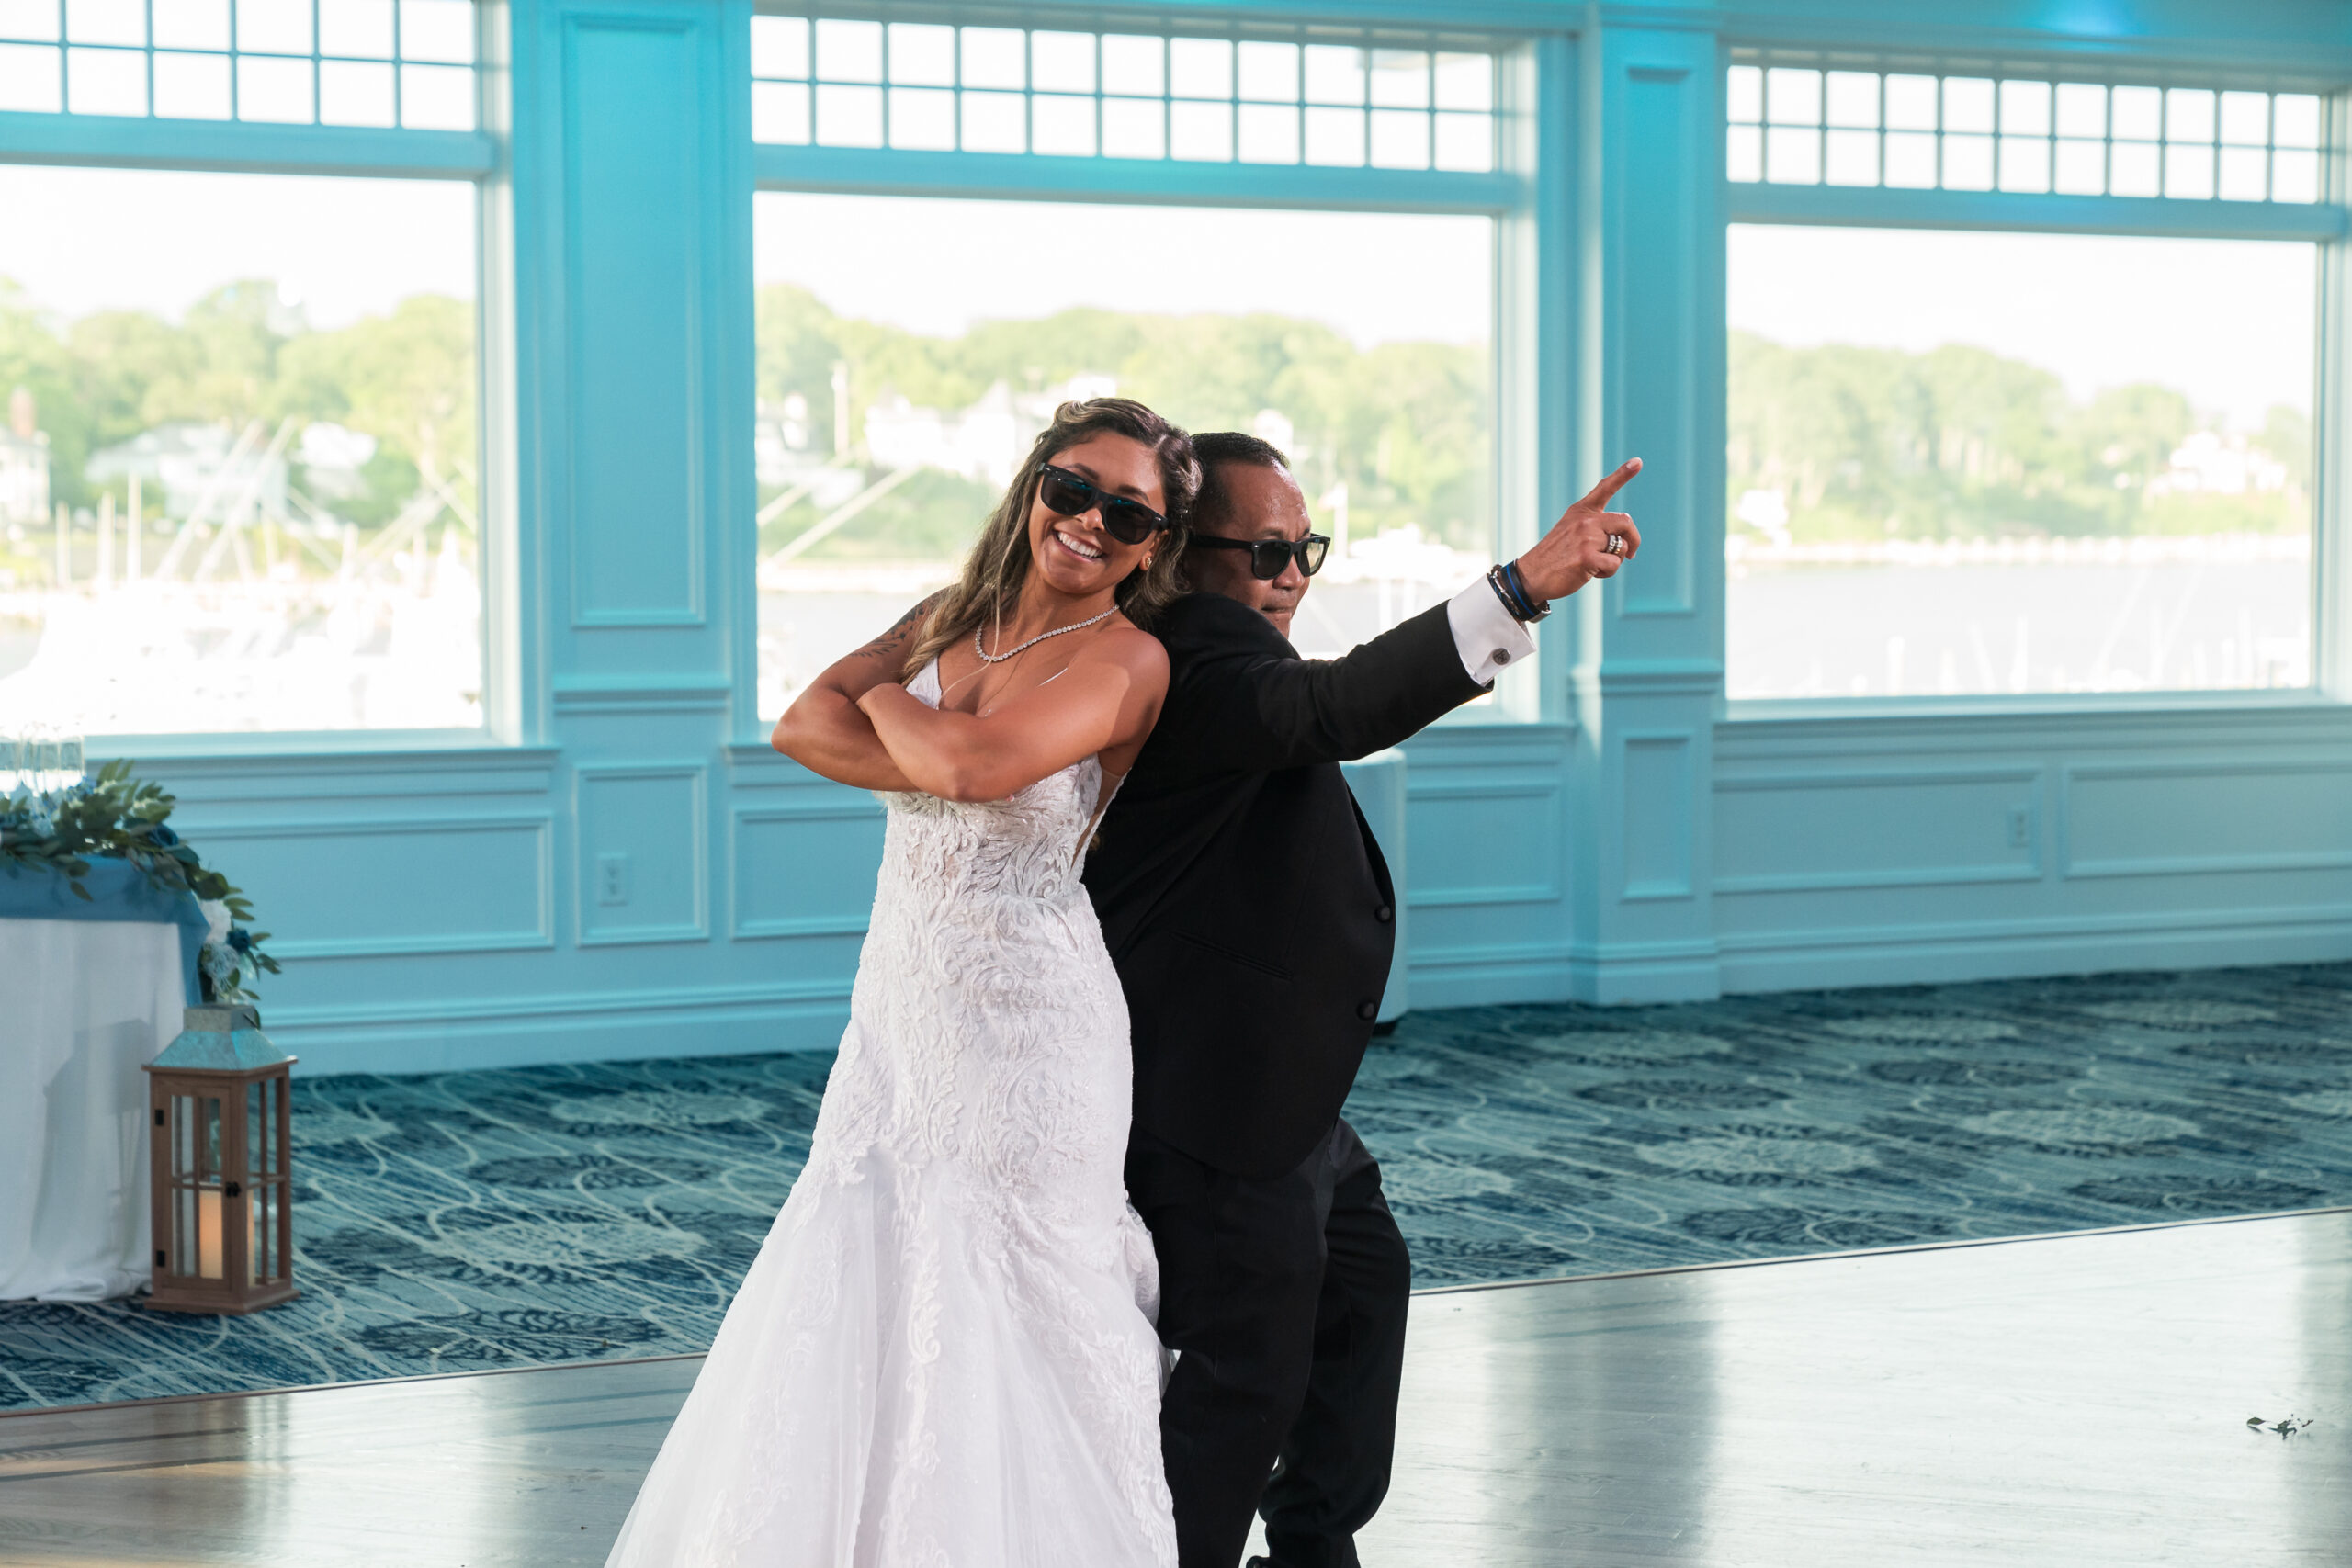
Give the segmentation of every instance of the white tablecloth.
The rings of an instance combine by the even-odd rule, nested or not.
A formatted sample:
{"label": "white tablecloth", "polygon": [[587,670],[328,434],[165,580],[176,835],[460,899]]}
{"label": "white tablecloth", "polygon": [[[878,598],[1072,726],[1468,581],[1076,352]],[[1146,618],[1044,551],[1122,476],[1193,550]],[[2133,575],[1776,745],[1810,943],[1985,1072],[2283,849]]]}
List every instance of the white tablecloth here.
{"label": "white tablecloth", "polygon": [[180,1032],[185,998],[179,928],[164,922],[0,919],[0,1299],[91,1301],[130,1294],[148,1281],[151,1242],[147,1075],[140,1070]]}

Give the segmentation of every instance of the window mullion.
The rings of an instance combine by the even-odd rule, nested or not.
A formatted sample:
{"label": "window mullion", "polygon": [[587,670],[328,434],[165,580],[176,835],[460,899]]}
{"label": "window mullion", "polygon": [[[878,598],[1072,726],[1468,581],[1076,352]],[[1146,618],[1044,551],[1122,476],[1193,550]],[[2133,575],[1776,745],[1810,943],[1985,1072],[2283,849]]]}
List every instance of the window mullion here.
{"label": "window mullion", "polygon": [[[2306,631],[2275,604],[2295,572],[2318,573],[2344,536],[2346,486],[2334,482],[2338,355],[2319,354],[2316,393],[2286,375],[2242,386],[2196,355],[2199,333],[2295,346],[2304,260],[2316,256],[2322,303],[2310,334],[2335,333],[2347,226],[2344,152],[2333,135],[2303,155],[2312,95],[2167,81],[2123,85],[2005,68],[1879,65],[1872,73],[1877,178],[1844,153],[1831,180],[1829,139],[1863,112],[1855,65],[1735,47],[1724,95],[1725,209],[1738,270],[1746,226],[1758,225],[1752,254],[1781,270],[1734,288],[1735,327],[1767,340],[1733,377],[1733,428],[1746,443],[1732,475],[1735,600],[1786,575],[1833,561],[1905,572],[1958,564],[2102,568],[2095,619],[2129,630],[2104,642],[2018,601],[2018,615],[2040,618],[2023,683],[1996,679],[2006,654],[1954,639],[1962,612],[1905,615],[1843,647],[1810,690],[1756,683],[1805,673],[1781,658],[1742,657],[1735,609],[1730,693],[1738,701],[1861,692],[1909,701],[1938,695],[2253,692],[2344,683],[2338,605],[2320,592]],[[2018,288],[2072,300],[2089,348],[2004,338],[2004,306]],[[1890,276],[1933,292],[1942,333],[1984,359],[1939,361],[1906,344],[1900,306],[1871,307]],[[1752,412],[1824,400],[1869,422],[1835,440]],[[2211,286],[2185,240],[2235,245],[2250,279],[2243,299]],[[2300,473],[2301,438],[2266,423],[2278,404],[2312,409],[2315,468]],[[1998,412],[2011,387],[2064,386],[2071,412]],[[2211,560],[2227,613],[2190,612],[2174,579],[2193,570],[2211,600]],[[2168,390],[2106,404],[2086,389],[2145,381]],[[2178,312],[2183,323],[2149,356],[2141,321]],[[1913,402],[1877,412],[1891,377],[1919,379]],[[2144,566],[2171,586],[2124,601],[2120,587]],[[1793,141],[1803,127],[1821,142],[1821,164],[1808,175]],[[2102,370],[2098,344],[2129,340],[2136,356]],[[1815,325],[1850,305],[1854,321],[1821,345]],[[1814,124],[1794,119],[1809,78],[1821,91]],[[1904,590],[1928,597],[1959,588],[1930,575]],[[1915,452],[1924,469],[1855,453]],[[2301,188],[2315,156],[2322,188]],[[1991,621],[1970,634],[1998,645]],[[2102,443],[2082,458],[2069,442]]]}

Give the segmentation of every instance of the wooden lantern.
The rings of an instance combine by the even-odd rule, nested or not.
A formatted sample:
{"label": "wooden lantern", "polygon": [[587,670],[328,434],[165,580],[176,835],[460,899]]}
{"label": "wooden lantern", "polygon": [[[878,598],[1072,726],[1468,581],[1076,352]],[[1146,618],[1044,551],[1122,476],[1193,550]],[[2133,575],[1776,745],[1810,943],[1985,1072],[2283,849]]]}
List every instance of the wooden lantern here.
{"label": "wooden lantern", "polygon": [[260,1032],[255,1007],[241,1003],[188,1008],[183,1032],[144,1070],[150,1075],[153,1266],[150,1309],[206,1314],[244,1314],[279,1303],[299,1294],[291,1277],[289,1067],[294,1061]]}

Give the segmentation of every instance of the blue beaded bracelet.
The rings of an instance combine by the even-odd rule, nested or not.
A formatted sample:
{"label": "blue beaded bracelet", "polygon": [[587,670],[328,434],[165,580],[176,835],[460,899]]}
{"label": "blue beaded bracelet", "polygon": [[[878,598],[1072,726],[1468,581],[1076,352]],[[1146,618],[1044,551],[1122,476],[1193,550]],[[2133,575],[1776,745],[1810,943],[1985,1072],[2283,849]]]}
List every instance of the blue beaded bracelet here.
{"label": "blue beaded bracelet", "polygon": [[1487,580],[1506,611],[1516,621],[1525,625],[1531,618],[1531,612],[1527,602],[1511,580],[1508,566],[1498,564],[1489,570]]}
{"label": "blue beaded bracelet", "polygon": [[1524,608],[1521,617],[1524,622],[1539,621],[1550,613],[1549,602],[1543,603],[1540,606],[1527,589],[1515,563],[1504,563],[1502,570],[1510,588]]}

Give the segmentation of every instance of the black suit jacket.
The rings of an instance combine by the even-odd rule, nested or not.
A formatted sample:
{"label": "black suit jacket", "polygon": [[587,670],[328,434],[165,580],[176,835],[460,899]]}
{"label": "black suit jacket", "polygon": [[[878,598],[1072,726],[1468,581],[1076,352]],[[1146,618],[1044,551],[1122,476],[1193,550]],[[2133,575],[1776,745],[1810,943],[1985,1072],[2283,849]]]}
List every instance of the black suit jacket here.
{"label": "black suit jacket", "polygon": [[1083,874],[1128,1002],[1133,1031],[1136,1124],[1213,1168],[1266,1179],[1295,1168],[1336,1120],[1360,1064],[1391,961],[1397,892],[1338,764],[1396,743],[1483,690],[1465,674],[1442,604],[1334,660],[1306,661],[1257,610],[1212,593],[1180,599],[1154,628],[1170,654],[1170,689],[1159,719],[1107,812]]}

